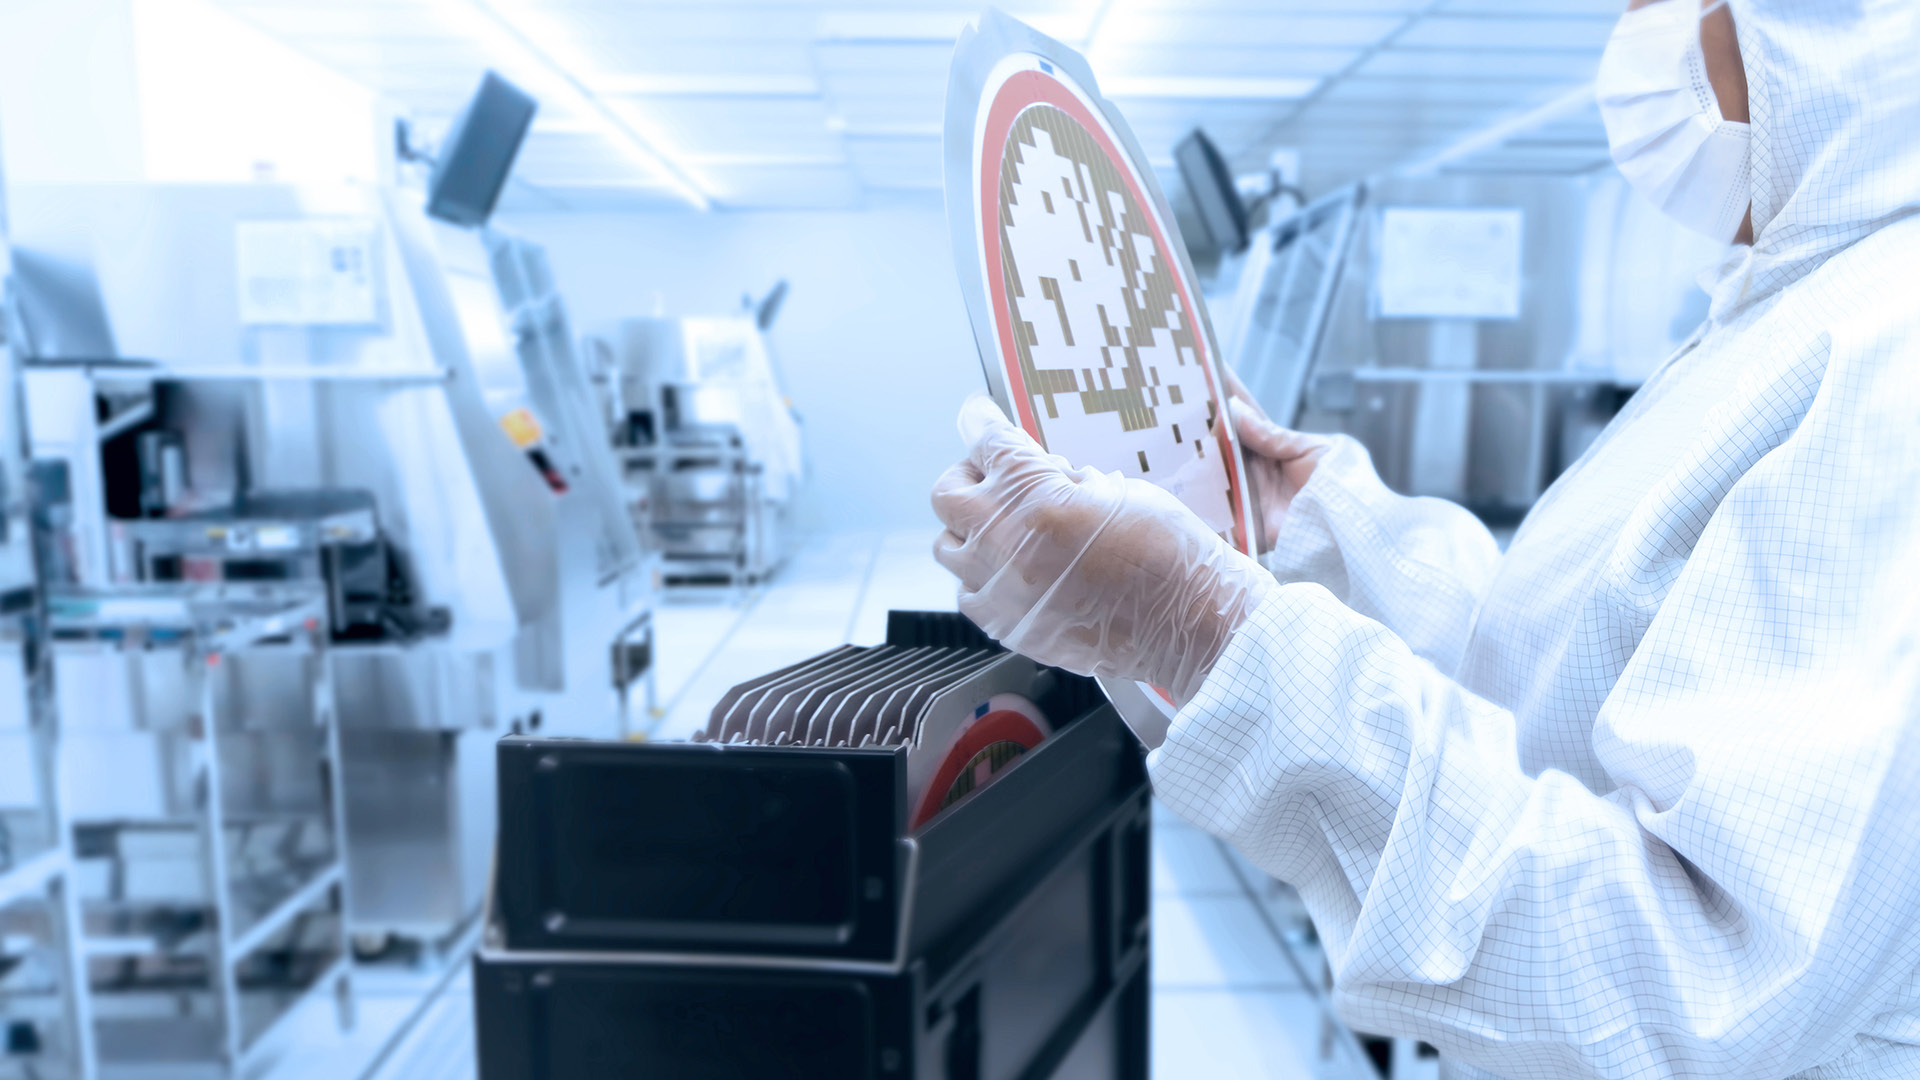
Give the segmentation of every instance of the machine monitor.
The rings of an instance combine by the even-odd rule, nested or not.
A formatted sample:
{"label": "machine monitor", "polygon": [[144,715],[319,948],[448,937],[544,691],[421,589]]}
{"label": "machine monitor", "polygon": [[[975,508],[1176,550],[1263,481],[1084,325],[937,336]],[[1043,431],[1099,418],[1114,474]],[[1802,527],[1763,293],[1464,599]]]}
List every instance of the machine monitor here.
{"label": "machine monitor", "polygon": [[1222,156],[1202,130],[1196,129],[1176,144],[1174,155],[1176,163],[1213,248],[1220,254],[1236,254],[1246,249],[1249,243],[1248,212]]}
{"label": "machine monitor", "polygon": [[533,98],[490,70],[460,117],[455,121],[440,151],[431,174],[427,210],[430,215],[458,226],[477,227],[485,224],[494,209],[531,124],[537,106]]}

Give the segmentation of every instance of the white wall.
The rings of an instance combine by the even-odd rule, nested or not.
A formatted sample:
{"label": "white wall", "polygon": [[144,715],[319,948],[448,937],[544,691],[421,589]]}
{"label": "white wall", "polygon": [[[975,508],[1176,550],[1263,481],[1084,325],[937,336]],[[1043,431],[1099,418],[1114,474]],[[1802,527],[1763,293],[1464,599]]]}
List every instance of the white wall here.
{"label": "white wall", "polygon": [[0,0],[0,152],[9,184],[134,181],[144,177],[144,154],[139,123],[135,28],[129,0]]}
{"label": "white wall", "polygon": [[7,182],[15,186],[99,182],[244,182],[255,180],[321,184],[372,183],[380,178],[380,150],[391,140],[379,123],[387,112],[371,91],[311,60],[204,0],[0,0],[0,146]]}
{"label": "white wall", "polygon": [[927,503],[931,483],[962,451],[953,422],[962,398],[985,385],[954,272],[944,211],[929,206],[852,212],[593,214],[521,215],[501,224],[546,245],[577,330],[585,331],[620,317],[653,314],[656,297],[665,315],[723,314],[738,311],[742,293],[762,294],[784,276],[792,290],[770,336],[787,389],[802,419],[811,478],[802,502],[801,523],[817,529],[880,528],[936,524]]}

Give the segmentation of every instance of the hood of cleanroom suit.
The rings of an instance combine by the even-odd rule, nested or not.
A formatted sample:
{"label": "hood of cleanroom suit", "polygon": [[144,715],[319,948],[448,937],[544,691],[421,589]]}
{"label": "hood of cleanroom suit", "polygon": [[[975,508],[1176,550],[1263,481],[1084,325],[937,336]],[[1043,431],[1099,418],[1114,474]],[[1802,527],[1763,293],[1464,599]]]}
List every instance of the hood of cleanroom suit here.
{"label": "hood of cleanroom suit", "polygon": [[1806,276],[1835,254],[1873,232],[1920,209],[1920,6],[1910,0],[1734,0],[1732,6],[1748,80],[1752,135],[1751,162],[1752,218],[1756,239],[1747,261],[1716,294],[1716,318],[1724,319],[1743,306],[1773,294]]}
{"label": "hood of cleanroom suit", "polygon": [[1427,1040],[1457,1077],[1883,1077],[1920,1075],[1920,131],[1920,4],[1910,0],[1733,0],[1751,102],[1754,246],[1730,250],[1718,273],[1708,325],[1645,383],[1598,441],[1538,502],[1504,554],[1477,520],[1451,504],[1388,492],[1357,442],[1340,437],[1292,503],[1268,563],[1282,582],[1238,631],[1148,762],[1161,800],[1297,889],[1313,914],[1335,976],[1334,1004],[1355,1028]]}

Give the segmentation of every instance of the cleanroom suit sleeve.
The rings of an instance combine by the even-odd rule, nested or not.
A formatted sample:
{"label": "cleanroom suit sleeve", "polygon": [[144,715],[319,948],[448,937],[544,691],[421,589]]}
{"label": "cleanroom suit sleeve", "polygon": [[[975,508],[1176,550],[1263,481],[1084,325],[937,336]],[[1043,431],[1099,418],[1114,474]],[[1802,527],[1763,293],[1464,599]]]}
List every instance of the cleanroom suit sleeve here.
{"label": "cleanroom suit sleeve", "polygon": [[1386,625],[1417,654],[1451,671],[1467,641],[1473,614],[1491,582],[1500,552],[1486,526],[1464,509],[1444,499],[1400,496],[1381,483],[1363,446],[1349,436],[1337,436],[1308,481],[1293,498],[1270,553],[1262,560],[1281,582],[1316,582],[1356,611]]}
{"label": "cleanroom suit sleeve", "polygon": [[[1708,423],[1779,432],[1757,441],[1734,432],[1701,440],[1701,461],[1680,463],[1672,477],[1699,511],[1635,522],[1603,576],[1593,632],[1638,635],[1639,643],[1600,711],[1593,746],[1616,788],[1596,793],[1565,773],[1521,771],[1512,713],[1463,689],[1388,628],[1310,582],[1282,586],[1243,624],[1149,762],[1158,795],[1176,812],[1234,844],[1256,865],[1299,888],[1329,949],[1339,1012],[1357,1028],[1425,1039],[1453,1058],[1506,1077],[1781,1076],[1920,1039],[1920,1032],[1890,1029],[1920,1001],[1920,747],[1912,732],[1920,715],[1920,579],[1912,553],[1920,550],[1920,398],[1913,351],[1875,347],[1845,358],[1839,343],[1811,411],[1715,415]],[[1798,375],[1821,380],[1817,356]]]}

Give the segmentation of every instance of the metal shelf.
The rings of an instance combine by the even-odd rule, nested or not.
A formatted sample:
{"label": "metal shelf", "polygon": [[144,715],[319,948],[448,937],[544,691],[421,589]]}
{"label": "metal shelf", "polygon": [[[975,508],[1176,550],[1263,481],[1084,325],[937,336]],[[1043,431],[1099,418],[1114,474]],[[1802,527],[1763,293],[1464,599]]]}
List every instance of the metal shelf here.
{"label": "metal shelf", "polygon": [[326,598],[318,589],[267,585],[165,585],[124,586],[110,590],[60,589],[47,597],[52,636],[63,642],[82,641],[123,642],[131,638],[192,639],[203,653],[236,651],[324,626],[327,617]]}
{"label": "metal shelf", "polygon": [[271,911],[256,922],[244,933],[230,941],[225,962],[230,966],[235,966],[247,956],[260,948],[276,933],[298,916],[312,907],[332,888],[344,885],[344,868],[337,859],[332,867],[319,873],[310,881],[278,903]]}
{"label": "metal shelf", "polygon": [[45,893],[49,885],[64,872],[69,865],[65,850],[54,847],[0,874],[0,909],[24,899]]}
{"label": "metal shelf", "polygon": [[[161,1032],[106,1019],[97,1033],[120,1071],[134,1046],[198,1067],[222,1078],[246,1075],[266,1037],[312,996],[330,989],[337,995],[343,1026],[351,1021],[344,817],[336,786],[322,785],[321,801],[308,812],[227,812],[222,780],[222,743],[233,736],[231,706],[223,705],[214,674],[221,654],[315,656],[298,691],[323,741],[316,761],[329,775],[338,776],[340,756],[327,644],[327,609],[324,591],[312,585],[167,583],[98,590],[60,589],[47,598],[53,639],[128,648],[170,648],[208,661],[190,666],[202,724],[168,731],[186,740],[195,785],[205,799],[198,814],[92,823],[121,829],[188,830],[198,833],[203,893],[196,903],[212,913],[190,940],[209,960],[204,986],[163,992],[211,996],[214,1006],[203,1031]],[[302,916],[322,906],[335,916],[320,958],[334,957],[305,989],[267,992],[271,1021],[261,1014],[261,989],[242,983],[246,962]],[[323,856],[261,875],[245,869],[245,847],[233,848],[232,829],[292,822],[325,824],[333,839]],[[148,934],[81,938],[77,951],[83,956],[132,958],[178,951],[183,943],[166,944]],[[248,887],[262,882],[288,891],[259,905],[264,913],[242,925]],[[291,723],[287,732],[311,732],[309,724]],[[256,1021],[264,1023],[260,1035],[247,1034]]]}
{"label": "metal shelf", "polygon": [[310,365],[274,367],[253,367],[230,365],[201,367],[156,367],[140,371],[141,376],[159,380],[269,380],[286,379],[302,381],[357,382],[433,383],[449,381],[453,376],[451,371],[444,369],[404,371],[400,370],[389,371]]}
{"label": "metal shelf", "polygon": [[149,396],[137,404],[113,414],[99,424],[97,433],[98,441],[104,443],[152,418],[154,414],[154,403]]}

